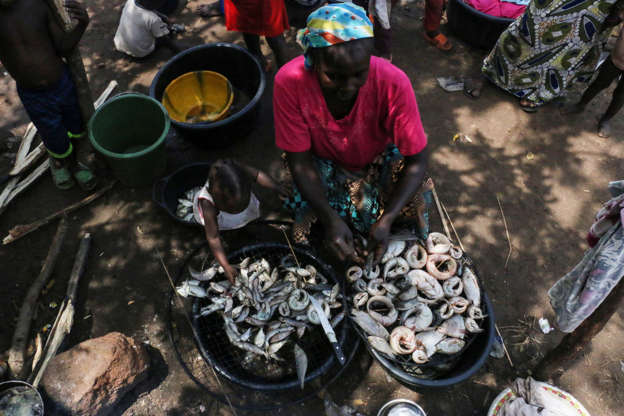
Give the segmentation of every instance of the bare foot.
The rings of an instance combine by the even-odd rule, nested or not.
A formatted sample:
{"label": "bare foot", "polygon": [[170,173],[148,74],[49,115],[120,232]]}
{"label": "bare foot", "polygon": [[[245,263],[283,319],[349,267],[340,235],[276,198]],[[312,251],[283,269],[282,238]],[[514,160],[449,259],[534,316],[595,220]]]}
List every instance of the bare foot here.
{"label": "bare foot", "polygon": [[599,137],[606,138],[610,137],[611,133],[611,129],[609,120],[600,120],[598,126],[598,133],[597,133]]}
{"label": "bare foot", "polygon": [[485,81],[483,77],[479,77],[477,78],[468,78],[464,79],[464,87],[463,91],[465,95],[471,98],[476,99],[480,97]]}
{"label": "bare foot", "polygon": [[563,115],[573,114],[577,114],[583,112],[585,108],[586,107],[579,102],[574,104],[568,105],[566,105],[560,109],[560,113]]}

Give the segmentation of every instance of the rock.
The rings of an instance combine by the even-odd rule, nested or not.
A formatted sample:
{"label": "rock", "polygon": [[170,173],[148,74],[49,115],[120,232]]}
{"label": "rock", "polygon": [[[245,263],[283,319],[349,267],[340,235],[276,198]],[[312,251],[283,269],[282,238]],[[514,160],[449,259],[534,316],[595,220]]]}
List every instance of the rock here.
{"label": "rock", "polygon": [[60,409],[73,415],[82,415],[99,416],[108,415],[118,401],[129,391],[146,378],[150,365],[150,358],[144,346],[118,332],[112,332],[101,337],[87,340],[56,356],[50,361],[42,380],[42,386],[49,397]]}

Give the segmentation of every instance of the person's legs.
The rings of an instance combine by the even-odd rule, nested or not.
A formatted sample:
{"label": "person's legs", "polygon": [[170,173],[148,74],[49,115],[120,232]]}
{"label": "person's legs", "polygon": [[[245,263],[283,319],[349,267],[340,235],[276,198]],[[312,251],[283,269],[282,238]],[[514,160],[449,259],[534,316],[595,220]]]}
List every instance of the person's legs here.
{"label": "person's legs", "polygon": [[261,50],[260,45],[260,39],[258,35],[246,33],[243,33],[244,40],[246,45],[247,49],[260,60],[261,67],[266,71],[268,70],[268,64]]}
{"label": "person's legs", "polygon": [[443,12],[444,0],[425,0],[425,11],[424,24],[425,36],[427,40],[438,48],[444,51],[450,50],[452,46],[447,38],[439,30],[441,20]]}
{"label": "person's legs", "polygon": [[392,28],[384,29],[378,21],[379,20],[375,19],[374,24],[374,46],[377,53],[380,57],[387,59],[391,61],[392,59],[392,53],[391,49],[392,41]]}
{"label": "person's legs", "polygon": [[613,80],[617,78],[622,72],[620,69],[615,66],[610,58],[609,58],[600,66],[598,75],[592,84],[586,89],[579,102],[573,105],[565,107],[562,111],[563,114],[579,113],[583,111],[586,105],[603,90],[609,87]]}
{"label": "person's legs", "polygon": [[64,128],[74,150],[69,157],[69,167],[75,179],[83,190],[91,190],[96,186],[97,182],[95,175],[89,168],[86,161],[91,153],[90,147],[86,140],[86,127],[83,122],[79,105],[77,93],[75,86],[71,79],[67,78],[64,83],[59,105],[61,113]]}
{"label": "person's legs", "polygon": [[31,120],[36,127],[49,154],[50,158],[50,168],[55,186],[60,189],[65,190],[71,188],[75,184],[69,169],[70,160],[69,158],[73,151],[73,147],[63,124],[61,109],[57,100],[58,96],[58,88],[42,91],[23,90],[18,86],[17,90],[21,100]]}
{"label": "person's legs", "polygon": [[601,118],[598,125],[598,135],[601,137],[609,137],[611,132],[610,124],[610,120],[619,112],[624,105],[624,77],[620,76],[617,87],[615,90],[610,104],[603,116]]}
{"label": "person's legs", "polygon": [[285,39],[283,35],[279,35],[274,37],[266,37],[267,42],[269,46],[273,52],[278,67],[283,66],[287,61],[286,44]]}

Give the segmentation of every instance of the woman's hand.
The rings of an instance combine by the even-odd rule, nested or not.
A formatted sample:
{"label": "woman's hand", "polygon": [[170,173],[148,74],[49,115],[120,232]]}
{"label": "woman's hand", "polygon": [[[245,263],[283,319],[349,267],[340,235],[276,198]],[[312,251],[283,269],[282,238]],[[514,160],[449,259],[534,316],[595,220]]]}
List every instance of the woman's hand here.
{"label": "woman's hand", "polygon": [[347,259],[356,260],[356,255],[353,240],[353,234],[345,222],[341,218],[336,215],[328,224],[327,229],[326,227],[327,238],[330,248],[342,262]]}
{"label": "woman's hand", "polygon": [[380,261],[387,248],[389,235],[391,230],[392,222],[389,218],[382,216],[376,223],[372,225],[369,233],[368,250],[374,254],[373,264],[377,265]]}

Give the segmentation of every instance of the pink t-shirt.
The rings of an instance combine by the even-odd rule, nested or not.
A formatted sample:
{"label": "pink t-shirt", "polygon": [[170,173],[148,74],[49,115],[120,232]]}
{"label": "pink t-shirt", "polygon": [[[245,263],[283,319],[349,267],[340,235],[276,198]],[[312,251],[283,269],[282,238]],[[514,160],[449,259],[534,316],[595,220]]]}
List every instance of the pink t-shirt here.
{"label": "pink t-shirt", "polygon": [[318,157],[331,160],[352,171],[360,170],[375,159],[391,143],[395,144],[403,156],[415,155],[426,147],[427,139],[422,125],[416,100],[411,84],[405,73],[384,59],[372,57],[367,81],[360,89],[354,106],[349,115],[336,121],[328,109],[315,72],[304,69],[304,59],[301,55],[283,66],[275,77],[273,98],[276,140],[276,146],[288,152],[299,152],[310,151]]}

